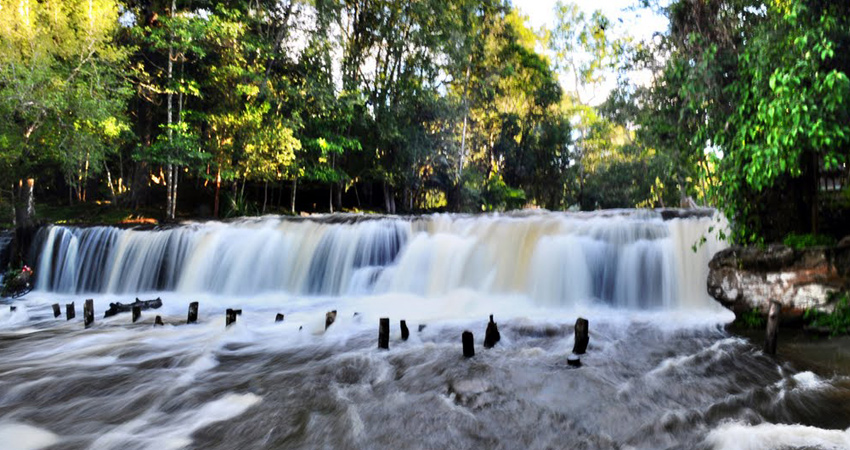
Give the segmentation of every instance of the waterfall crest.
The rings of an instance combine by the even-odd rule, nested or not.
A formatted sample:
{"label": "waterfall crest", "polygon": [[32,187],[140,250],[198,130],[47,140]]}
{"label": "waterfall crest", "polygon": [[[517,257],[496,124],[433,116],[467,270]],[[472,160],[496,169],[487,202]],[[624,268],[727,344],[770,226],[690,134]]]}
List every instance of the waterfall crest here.
{"label": "waterfall crest", "polygon": [[[214,222],[147,231],[109,227],[46,227],[39,232],[37,289],[48,292],[129,294],[154,291],[203,292],[246,296],[271,292],[323,297],[400,293],[432,297],[463,289],[494,295],[515,294],[527,296],[540,305],[561,306],[600,303],[620,308],[644,309],[704,306],[711,303],[705,288],[708,259],[723,246],[708,229],[723,221],[716,216],[663,220],[659,213],[625,210],[594,213],[559,213],[545,212],[474,216],[441,214],[408,218],[333,216],[320,220],[267,217],[226,223]],[[703,237],[707,241],[692,250]]]}

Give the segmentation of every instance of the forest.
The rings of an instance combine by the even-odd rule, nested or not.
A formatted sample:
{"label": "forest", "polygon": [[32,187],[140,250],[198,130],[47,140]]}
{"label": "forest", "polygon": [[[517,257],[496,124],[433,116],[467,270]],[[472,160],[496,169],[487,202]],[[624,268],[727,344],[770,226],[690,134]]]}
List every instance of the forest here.
{"label": "forest", "polygon": [[[620,19],[560,2],[555,6],[553,29],[535,28],[509,0],[233,0],[229,1],[77,0],[0,0],[0,167],[0,222],[9,225],[20,215],[29,179],[39,203],[69,206],[95,204],[151,215],[159,220],[309,212],[361,211],[389,213],[502,211],[523,208],[569,210],[696,205],[716,207],[732,222],[731,239],[742,243],[778,240],[789,233],[841,234],[850,222],[847,158],[850,147],[850,3],[825,0],[639,0],[633,7],[658,11],[669,19],[669,29],[647,41],[633,38]],[[609,78],[617,87],[600,100],[587,95]],[[639,70],[650,74],[648,82],[632,78]]]}

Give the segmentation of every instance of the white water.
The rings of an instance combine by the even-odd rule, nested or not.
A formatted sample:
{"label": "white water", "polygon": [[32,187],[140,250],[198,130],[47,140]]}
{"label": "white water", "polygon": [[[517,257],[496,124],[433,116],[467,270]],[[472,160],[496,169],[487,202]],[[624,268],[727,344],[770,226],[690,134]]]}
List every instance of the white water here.
{"label": "white water", "polygon": [[[161,231],[51,227],[40,235],[37,291],[16,302],[17,311],[0,310],[0,446],[83,448],[645,448],[845,448],[850,417],[848,380],[793,370],[717,326],[733,317],[706,295],[707,261],[722,245],[707,231],[717,219],[700,218],[664,220],[652,212],[621,211],[586,214],[541,213],[479,216],[436,215],[410,219],[333,216],[311,220],[270,217],[226,223],[189,224]],[[128,300],[161,296],[164,306],[132,325],[128,314],[102,319],[109,302]],[[566,367],[576,315],[591,320],[591,342],[580,371]],[[480,348],[487,315],[495,314],[503,338],[493,350]],[[374,348],[378,317],[392,317],[389,352]],[[461,358],[458,335],[466,329],[475,331],[476,358]],[[53,319],[50,304],[77,301],[77,320]],[[94,298],[96,323],[84,330],[79,312],[82,298]],[[188,301],[200,301],[199,324],[184,326]],[[223,310],[232,307],[244,309],[236,324],[225,328]],[[397,319],[406,319],[411,332],[409,341],[401,341]],[[325,331],[324,312],[338,309],[337,322]],[[153,315],[163,315],[165,327],[152,327]],[[278,311],[287,315],[283,324],[272,321]],[[694,252],[691,248],[704,237],[708,240]]]}
{"label": "white water", "polygon": [[[512,295],[530,298],[536,305],[573,307],[585,304],[604,304],[619,308],[642,309],[707,307],[713,303],[704,290],[708,259],[723,246],[707,228],[718,225],[715,218],[661,220],[659,215],[646,212],[624,211],[613,214],[538,213],[520,216],[470,216],[436,215],[413,219],[387,218],[366,220],[349,218],[346,224],[272,217],[229,223],[192,224],[160,231],[137,231],[103,227],[85,228],[51,227],[41,232],[36,288],[45,292],[127,294],[151,292],[207,293],[246,296],[268,293],[330,297],[361,295],[404,294],[435,298],[466,290],[485,295]],[[708,241],[694,252],[692,248],[704,236]]]}

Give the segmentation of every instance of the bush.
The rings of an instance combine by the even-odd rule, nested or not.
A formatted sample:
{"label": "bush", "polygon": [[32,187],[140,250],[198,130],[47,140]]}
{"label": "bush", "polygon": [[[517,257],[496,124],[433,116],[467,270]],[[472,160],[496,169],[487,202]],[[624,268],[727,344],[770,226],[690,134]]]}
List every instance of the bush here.
{"label": "bush", "polygon": [[808,320],[810,326],[827,328],[833,336],[841,334],[846,334],[850,329],[850,299],[847,292],[843,292],[837,296],[835,307],[832,313],[826,313],[811,309],[805,311],[804,319]]}
{"label": "bush", "polygon": [[825,235],[805,234],[801,234],[791,233],[786,236],[783,241],[783,244],[787,246],[798,250],[818,246],[833,246],[836,242],[834,238]]}
{"label": "bush", "polygon": [[758,308],[754,308],[749,311],[743,313],[738,319],[739,323],[743,325],[744,327],[749,328],[757,329],[765,327],[765,319],[761,313]]}

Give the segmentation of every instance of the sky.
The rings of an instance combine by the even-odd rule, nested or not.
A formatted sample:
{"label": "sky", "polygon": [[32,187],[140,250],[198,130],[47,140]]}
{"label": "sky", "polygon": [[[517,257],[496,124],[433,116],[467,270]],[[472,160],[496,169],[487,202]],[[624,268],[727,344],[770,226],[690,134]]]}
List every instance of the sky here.
{"label": "sky", "polygon": [[[668,22],[666,18],[646,9],[629,10],[637,4],[637,0],[564,0],[565,3],[570,2],[577,4],[588,16],[598,8],[618,26],[621,31],[626,32],[638,40],[651,40],[654,33],[661,33],[667,30]],[[524,14],[528,16],[530,25],[535,28],[544,27],[550,29],[554,28],[555,15],[554,10],[557,0],[514,0],[514,5]],[[581,92],[582,100],[592,104],[598,104],[605,100],[608,94],[616,85],[615,75],[610,74],[603,83],[593,91],[585,90]],[[639,84],[648,84],[652,76],[647,72],[636,72],[629,75],[632,81]],[[561,80],[566,90],[575,90],[574,81],[569,76]]]}

